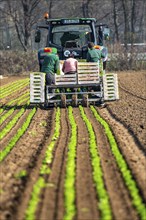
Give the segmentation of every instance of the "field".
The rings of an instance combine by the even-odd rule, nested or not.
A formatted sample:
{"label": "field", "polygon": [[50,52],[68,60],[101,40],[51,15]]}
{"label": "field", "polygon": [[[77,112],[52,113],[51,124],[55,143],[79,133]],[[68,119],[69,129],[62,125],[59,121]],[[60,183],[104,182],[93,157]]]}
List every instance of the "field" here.
{"label": "field", "polygon": [[29,82],[28,78],[12,77],[1,79],[1,91],[0,96],[1,100],[0,115],[1,116],[0,127],[1,134],[0,139],[1,156],[0,159],[0,175],[1,179],[0,192],[0,220],[7,220],[87,220],[146,220],[146,158],[145,158],[146,146],[146,75],[143,71],[137,72],[118,72],[120,100],[107,103],[105,108],[94,106],[87,108],[80,106],[76,108],[68,107],[67,109],[56,107],[45,110],[36,106],[29,105]]}

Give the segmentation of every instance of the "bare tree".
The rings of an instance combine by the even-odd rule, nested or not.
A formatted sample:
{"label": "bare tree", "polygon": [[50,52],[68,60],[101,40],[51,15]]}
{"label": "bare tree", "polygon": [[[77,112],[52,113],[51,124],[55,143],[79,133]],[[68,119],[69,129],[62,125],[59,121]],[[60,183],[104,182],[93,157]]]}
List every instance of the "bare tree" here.
{"label": "bare tree", "polygon": [[118,22],[118,13],[117,4],[116,0],[112,0],[113,8],[113,18],[115,30],[115,34],[116,40],[118,43],[120,39],[119,37]]}
{"label": "bare tree", "polygon": [[12,0],[14,1],[8,0],[4,0],[5,7],[1,8],[0,9],[2,11],[9,16],[12,20],[14,24],[17,35],[20,42],[25,52],[27,50],[29,46],[29,40],[31,35],[31,31],[34,24],[37,22],[38,18],[37,7],[41,0]]}
{"label": "bare tree", "polygon": [[89,6],[91,2],[91,0],[83,0],[82,3],[83,17],[89,17]]}
{"label": "bare tree", "polygon": [[128,1],[126,0],[122,0],[122,4],[124,17],[124,40],[125,48],[128,49],[127,46],[128,41],[129,37],[129,33],[130,29],[129,24],[129,14]]}
{"label": "bare tree", "polygon": [[53,0],[46,0],[48,9],[47,11],[49,15],[49,18],[52,18],[52,10],[53,4]]}

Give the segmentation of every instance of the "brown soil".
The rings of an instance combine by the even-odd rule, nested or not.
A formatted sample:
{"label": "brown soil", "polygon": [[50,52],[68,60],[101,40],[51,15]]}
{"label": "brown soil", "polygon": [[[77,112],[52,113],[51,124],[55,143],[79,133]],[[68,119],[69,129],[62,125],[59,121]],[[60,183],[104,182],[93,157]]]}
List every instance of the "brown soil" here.
{"label": "brown soil", "polygon": [[[21,220],[25,219],[25,213],[31,194],[33,187],[39,176],[40,167],[44,158],[46,149],[50,142],[53,135],[55,124],[55,108],[45,110],[38,108],[36,113],[31,122],[30,126],[5,159],[1,162],[0,167],[1,182],[0,189],[0,220]],[[146,142],[145,116],[146,100],[145,80],[146,74],[143,72],[118,72],[120,100],[108,103],[105,108],[95,107],[100,115],[107,121],[111,128],[116,140],[121,153],[126,161],[136,183],[142,199],[146,202],[146,172],[145,174],[146,160],[145,156]],[[71,132],[67,109],[61,109],[61,126],[59,139],[57,140],[53,154],[53,160],[50,166],[51,171],[50,175],[46,175],[45,178],[47,185],[41,192],[40,198],[35,217],[36,220],[62,220],[65,212],[64,199],[64,183],[66,167],[66,160],[68,152],[68,143],[70,138]],[[97,145],[97,151],[100,157],[104,183],[109,196],[113,219],[118,220],[136,220],[140,219],[136,211],[115,159],[113,155],[104,130],[94,117],[89,107],[84,109],[86,114],[91,123],[95,133]],[[75,201],[76,213],[74,220],[89,220],[100,219],[101,214],[98,207],[99,201],[93,178],[93,173],[90,153],[89,148],[89,137],[87,127],[83,121],[78,107],[73,109],[73,113],[77,126],[76,166],[75,188],[76,192]],[[1,142],[1,149],[5,147],[11,137],[15,134],[17,129],[20,128],[28,113],[32,109],[26,109],[25,114],[20,118],[18,122]],[[18,177],[21,170],[26,170],[27,174],[24,178]],[[5,81],[1,80],[3,85],[13,81],[13,77]],[[11,117],[6,120],[8,122],[18,110],[16,110]],[[7,98],[4,104],[7,105]],[[5,126],[2,124],[1,129]],[[16,98],[17,94],[12,98]]]}

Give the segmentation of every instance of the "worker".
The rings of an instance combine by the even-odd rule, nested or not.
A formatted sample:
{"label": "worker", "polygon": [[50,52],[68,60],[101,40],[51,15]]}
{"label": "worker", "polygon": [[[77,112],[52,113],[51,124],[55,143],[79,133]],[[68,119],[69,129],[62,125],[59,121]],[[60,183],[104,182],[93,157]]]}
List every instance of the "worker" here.
{"label": "worker", "polygon": [[[64,74],[73,74],[77,73],[78,61],[74,58],[74,54],[70,53],[68,56],[68,57],[64,62],[62,68],[62,72],[63,70]],[[75,89],[71,88],[70,91],[73,92],[77,89]],[[67,91],[66,88],[65,91]]]}
{"label": "worker", "polygon": [[102,54],[101,50],[98,50],[94,48],[94,43],[90,42],[88,44],[89,51],[87,53],[87,59],[86,57],[87,62],[97,62],[102,58]]}
{"label": "worker", "polygon": [[89,51],[87,53],[87,62],[96,62],[101,60],[102,58],[103,64],[103,69],[104,71],[106,67],[106,63],[107,57],[108,52],[106,47],[100,46],[98,45],[94,46],[94,43],[90,42],[88,44]]}
{"label": "worker", "polygon": [[74,58],[74,54],[70,53],[68,56],[68,57],[64,62],[62,68],[62,72],[63,70],[64,74],[72,74],[77,72],[78,61]]}
{"label": "worker", "polygon": [[59,62],[59,58],[57,54],[57,50],[56,48],[52,48],[52,52],[50,52],[46,55],[42,64],[41,71],[42,72],[46,73],[46,84],[49,85],[53,84],[55,83],[55,79],[54,75],[55,73],[60,74]]}

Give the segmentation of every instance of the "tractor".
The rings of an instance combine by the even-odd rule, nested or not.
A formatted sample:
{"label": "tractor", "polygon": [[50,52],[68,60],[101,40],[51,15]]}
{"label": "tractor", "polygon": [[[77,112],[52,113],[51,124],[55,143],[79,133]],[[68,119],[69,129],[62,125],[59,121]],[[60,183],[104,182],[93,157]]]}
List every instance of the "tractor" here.
{"label": "tractor", "polygon": [[[101,24],[97,25],[95,18],[73,18],[51,19],[48,18],[48,13],[44,16],[45,18],[45,24],[41,24],[37,26],[35,36],[35,42],[41,45],[41,41],[46,35],[46,45],[38,50],[38,60],[40,69],[45,56],[49,52],[51,48],[56,48],[60,61],[60,75],[55,73],[55,84],[50,85],[46,85],[45,80],[45,73],[39,72],[30,73],[30,103],[37,103],[42,104],[46,107],[53,105],[59,105],[65,107],[68,105],[77,106],[80,104],[87,107],[90,104],[99,105],[104,105],[105,101],[110,101],[119,99],[118,88],[118,82],[117,75],[112,73],[108,74],[105,71],[105,65],[107,58],[108,54],[107,49],[104,45],[104,41],[109,37],[109,27],[105,24]],[[105,55],[103,60],[99,62],[86,62],[86,55],[88,51],[88,42],[93,42],[96,50],[96,45],[100,46],[100,48]],[[63,74],[61,68],[64,61],[71,52],[78,61],[78,68],[77,73],[73,74]],[[42,37],[42,30],[46,32]],[[54,92],[49,93],[50,89]],[[98,31],[95,31],[97,27]]]}

